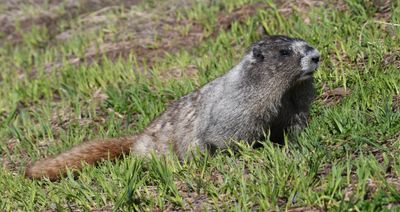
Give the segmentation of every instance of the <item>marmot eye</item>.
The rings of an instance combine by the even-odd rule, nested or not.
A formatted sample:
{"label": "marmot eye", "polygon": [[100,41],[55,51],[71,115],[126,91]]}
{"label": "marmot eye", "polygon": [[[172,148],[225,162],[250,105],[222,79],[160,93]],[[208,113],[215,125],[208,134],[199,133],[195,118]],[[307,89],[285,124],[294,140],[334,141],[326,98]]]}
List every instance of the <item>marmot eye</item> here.
{"label": "marmot eye", "polygon": [[280,52],[280,55],[285,56],[289,56],[291,54],[291,50],[287,49],[282,49],[278,52]]}

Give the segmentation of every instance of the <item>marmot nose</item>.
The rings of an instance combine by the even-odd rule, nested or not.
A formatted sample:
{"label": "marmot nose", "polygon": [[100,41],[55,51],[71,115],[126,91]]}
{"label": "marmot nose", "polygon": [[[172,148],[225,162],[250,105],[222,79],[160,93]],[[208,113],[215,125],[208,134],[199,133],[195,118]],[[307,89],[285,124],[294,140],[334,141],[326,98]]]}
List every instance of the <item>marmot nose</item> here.
{"label": "marmot nose", "polygon": [[319,56],[315,56],[311,58],[311,61],[315,63],[318,63],[320,58]]}

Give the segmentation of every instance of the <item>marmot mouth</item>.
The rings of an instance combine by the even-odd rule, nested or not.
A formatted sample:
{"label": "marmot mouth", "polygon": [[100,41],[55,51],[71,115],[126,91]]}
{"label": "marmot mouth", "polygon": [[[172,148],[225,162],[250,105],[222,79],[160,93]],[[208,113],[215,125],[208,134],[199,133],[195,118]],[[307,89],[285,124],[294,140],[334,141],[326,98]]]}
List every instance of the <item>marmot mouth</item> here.
{"label": "marmot mouth", "polygon": [[304,73],[303,76],[312,76],[314,73],[314,71],[311,71]]}
{"label": "marmot mouth", "polygon": [[314,74],[315,70],[315,69],[311,70],[310,70],[302,72],[300,76],[312,76]]}
{"label": "marmot mouth", "polygon": [[297,81],[301,81],[309,79],[313,77],[314,71],[307,71],[309,72],[304,72],[298,77]]}

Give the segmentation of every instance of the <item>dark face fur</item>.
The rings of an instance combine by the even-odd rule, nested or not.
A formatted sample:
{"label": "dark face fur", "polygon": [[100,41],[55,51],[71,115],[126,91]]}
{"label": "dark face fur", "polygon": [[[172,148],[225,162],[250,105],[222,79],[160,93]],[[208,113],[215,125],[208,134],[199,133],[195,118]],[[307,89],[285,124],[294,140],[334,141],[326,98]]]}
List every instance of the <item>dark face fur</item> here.
{"label": "dark face fur", "polygon": [[301,81],[312,78],[312,75],[318,66],[319,60],[319,52],[304,41],[303,39],[291,38],[284,36],[270,36],[253,44],[249,53],[252,54],[254,69],[253,68],[254,73],[250,73],[251,78],[261,84],[265,80],[270,80],[273,78],[279,81],[284,81],[292,84],[297,81]]}

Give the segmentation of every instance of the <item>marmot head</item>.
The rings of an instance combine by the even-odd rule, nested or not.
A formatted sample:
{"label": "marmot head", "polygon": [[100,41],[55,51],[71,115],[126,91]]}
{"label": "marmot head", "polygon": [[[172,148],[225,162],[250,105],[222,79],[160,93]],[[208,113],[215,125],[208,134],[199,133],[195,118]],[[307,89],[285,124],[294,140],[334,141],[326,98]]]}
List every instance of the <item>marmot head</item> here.
{"label": "marmot head", "polygon": [[249,74],[251,80],[260,83],[270,80],[278,81],[283,83],[285,81],[288,83],[293,84],[297,81],[301,81],[312,78],[312,75],[318,66],[320,56],[319,52],[302,39],[283,36],[269,36],[253,44],[250,49],[247,55],[250,59],[252,68]]}

